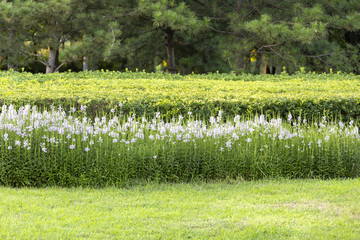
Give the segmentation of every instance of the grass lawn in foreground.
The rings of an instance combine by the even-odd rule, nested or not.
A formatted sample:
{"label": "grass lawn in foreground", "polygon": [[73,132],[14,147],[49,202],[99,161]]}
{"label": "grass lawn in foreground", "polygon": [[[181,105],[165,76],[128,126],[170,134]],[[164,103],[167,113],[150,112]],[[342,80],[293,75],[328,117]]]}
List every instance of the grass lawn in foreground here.
{"label": "grass lawn in foreground", "polygon": [[349,180],[274,180],[247,182],[225,183],[157,184],[131,187],[126,189],[111,188],[99,189],[87,189],[75,188],[71,189],[57,188],[36,189],[26,188],[19,189],[7,188],[0,188],[0,239],[360,239],[360,178]]}

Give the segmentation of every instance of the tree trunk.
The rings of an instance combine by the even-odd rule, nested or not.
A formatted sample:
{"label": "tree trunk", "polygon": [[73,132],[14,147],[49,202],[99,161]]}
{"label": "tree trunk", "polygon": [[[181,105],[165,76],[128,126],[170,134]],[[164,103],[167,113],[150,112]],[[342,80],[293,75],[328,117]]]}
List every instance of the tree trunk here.
{"label": "tree trunk", "polygon": [[47,62],[46,69],[46,73],[54,73],[58,65],[59,50],[54,48],[50,47],[48,60]]}
{"label": "tree trunk", "polygon": [[270,69],[268,65],[268,64],[267,60],[265,63],[264,72],[265,75],[270,73]]}
{"label": "tree trunk", "polygon": [[276,67],[274,66],[272,66],[271,74],[275,75],[276,73]]}
{"label": "tree trunk", "polygon": [[[88,69],[88,57],[87,56],[83,56],[83,71],[87,71]],[[85,33],[83,37],[84,41],[86,41],[87,37],[87,36]]]}
{"label": "tree trunk", "polygon": [[165,39],[166,39],[167,57],[168,58],[167,63],[167,72],[172,74],[176,74],[176,69],[175,59],[174,46],[174,42],[173,40],[174,36],[174,32],[169,26],[165,31],[166,35]]}
{"label": "tree trunk", "polygon": [[39,65],[37,60],[39,59],[36,57],[35,56],[35,60],[33,64],[33,69],[34,73],[38,73],[39,71]]}
{"label": "tree trunk", "polygon": [[256,75],[260,74],[261,62],[262,59],[260,54],[258,54],[257,57],[255,64],[255,69],[254,74],[258,74]]}
{"label": "tree trunk", "polygon": [[87,71],[88,69],[88,60],[86,56],[84,56],[83,59],[83,71]]}
{"label": "tree trunk", "polygon": [[[8,55],[7,58],[8,62],[7,60],[7,68],[8,70],[12,69],[14,70],[16,69],[14,64],[13,63],[13,51],[11,50]],[[15,34],[15,31],[12,29],[10,32],[9,38],[10,38],[11,45],[12,45]],[[13,49],[13,46],[10,47]]]}
{"label": "tree trunk", "polygon": [[7,70],[16,70],[14,65],[12,63],[12,57],[11,52],[7,58]]}
{"label": "tree trunk", "polygon": [[[37,51],[35,49],[34,52],[33,52],[35,56],[34,58],[33,67],[33,72],[35,73],[39,73],[39,68],[38,57],[35,55],[37,55]],[[35,46],[37,45],[35,44],[34,44]]]}

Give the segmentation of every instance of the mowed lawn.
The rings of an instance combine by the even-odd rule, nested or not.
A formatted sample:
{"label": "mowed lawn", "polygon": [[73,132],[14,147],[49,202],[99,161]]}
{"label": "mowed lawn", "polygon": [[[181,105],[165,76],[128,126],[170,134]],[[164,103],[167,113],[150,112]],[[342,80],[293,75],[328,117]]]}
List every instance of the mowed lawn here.
{"label": "mowed lawn", "polygon": [[360,239],[360,179],[344,180],[273,180],[246,182],[199,183],[183,184],[160,184],[138,185],[126,188],[82,189],[50,188],[42,189],[22,188],[18,189],[8,188],[0,188],[0,239]]}

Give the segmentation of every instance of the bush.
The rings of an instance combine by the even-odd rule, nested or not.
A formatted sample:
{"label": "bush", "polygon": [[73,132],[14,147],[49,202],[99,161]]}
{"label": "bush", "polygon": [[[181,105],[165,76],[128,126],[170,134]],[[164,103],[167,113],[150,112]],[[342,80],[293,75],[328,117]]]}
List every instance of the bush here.
{"label": "bush", "polygon": [[18,107],[28,104],[37,106],[42,109],[52,106],[61,107],[68,111],[73,107],[78,109],[83,105],[87,105],[87,115],[92,118],[99,114],[104,115],[109,114],[111,109],[115,110],[116,114],[130,114],[154,116],[156,112],[161,112],[169,119],[174,116],[184,115],[191,111],[200,118],[207,118],[217,113],[220,109],[224,111],[225,117],[233,117],[237,115],[263,113],[268,115],[286,117],[288,113],[309,118],[325,115],[340,117],[345,120],[356,119],[360,116],[360,77],[355,75],[335,74],[323,74],[319,75],[311,73],[305,74],[301,73],[291,76],[285,74],[272,76],[258,75],[213,74],[203,75],[190,75],[186,76],[139,72],[135,73],[105,72],[93,72],[42,74],[35,75],[27,73],[0,72],[0,82],[2,90],[0,94],[0,105],[7,104],[12,104]]}

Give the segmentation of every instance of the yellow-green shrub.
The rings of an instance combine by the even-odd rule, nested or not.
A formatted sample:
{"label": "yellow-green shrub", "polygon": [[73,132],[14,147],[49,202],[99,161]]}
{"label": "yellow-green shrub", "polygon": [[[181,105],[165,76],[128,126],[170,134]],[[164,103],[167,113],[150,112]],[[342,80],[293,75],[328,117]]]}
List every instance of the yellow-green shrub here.
{"label": "yellow-green shrub", "polygon": [[[207,117],[215,114],[221,109],[229,116],[237,114],[251,114],[258,112],[269,114],[278,114],[285,116],[290,112],[296,115],[316,116],[325,114],[332,115],[340,115],[344,118],[357,118],[360,114],[360,77],[355,75],[335,74],[299,74],[292,76],[285,74],[272,76],[254,75],[217,74],[181,76],[179,75],[153,74],[141,72],[134,73],[106,72],[98,71],[94,72],[68,73],[59,73],[48,75],[41,74],[35,75],[27,73],[0,72],[0,104],[13,104],[19,106],[25,103],[35,105],[47,107],[51,105],[61,106],[66,109],[75,106],[87,105],[88,114],[92,116],[101,113],[106,113],[114,108],[117,112],[143,114],[152,114],[156,112],[161,112],[169,117],[174,115],[185,114],[190,111],[197,115]],[[122,106],[118,107],[120,101]]]}

